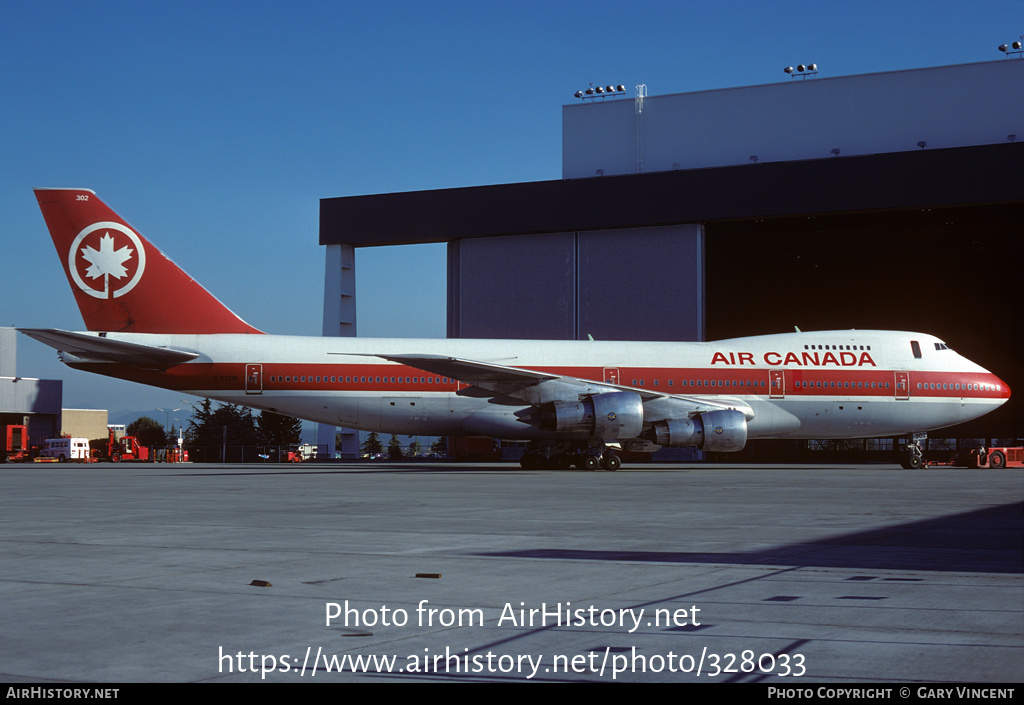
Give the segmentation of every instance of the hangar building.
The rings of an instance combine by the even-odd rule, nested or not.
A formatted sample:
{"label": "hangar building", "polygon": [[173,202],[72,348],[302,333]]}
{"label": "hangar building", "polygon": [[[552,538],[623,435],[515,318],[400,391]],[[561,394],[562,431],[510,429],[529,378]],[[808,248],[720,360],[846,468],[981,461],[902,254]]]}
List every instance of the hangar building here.
{"label": "hangar building", "polygon": [[[559,180],[322,199],[319,242],[327,247],[324,335],[355,335],[354,248],[445,241],[448,247],[448,336],[484,338],[706,340],[789,331],[842,328],[915,330],[939,335],[962,354],[1000,375],[1012,389],[1024,390],[1020,280],[1024,206],[1024,61],[1010,58],[989,62],[831,78],[816,77],[767,85],[657,96],[638,85],[635,96],[585,100],[563,107],[563,175]],[[1024,405],[1018,395],[998,411],[949,433],[951,437],[1024,438]]]}
{"label": "hangar building", "polygon": [[62,381],[18,377],[16,360],[17,332],[14,328],[0,327],[0,434],[9,425],[26,425],[30,444],[41,445],[44,439],[60,436],[62,424]]}

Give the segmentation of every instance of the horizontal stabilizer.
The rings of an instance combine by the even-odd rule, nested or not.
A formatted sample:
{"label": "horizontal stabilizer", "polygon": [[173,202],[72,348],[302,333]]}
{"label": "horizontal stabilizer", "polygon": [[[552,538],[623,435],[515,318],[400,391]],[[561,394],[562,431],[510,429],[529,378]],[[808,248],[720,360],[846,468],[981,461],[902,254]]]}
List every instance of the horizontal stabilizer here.
{"label": "horizontal stabilizer", "polygon": [[61,352],[72,355],[82,362],[115,362],[148,369],[165,369],[172,366],[190,361],[198,357],[198,353],[182,351],[115,340],[95,335],[70,332],[57,329],[29,329],[19,328],[20,332]]}

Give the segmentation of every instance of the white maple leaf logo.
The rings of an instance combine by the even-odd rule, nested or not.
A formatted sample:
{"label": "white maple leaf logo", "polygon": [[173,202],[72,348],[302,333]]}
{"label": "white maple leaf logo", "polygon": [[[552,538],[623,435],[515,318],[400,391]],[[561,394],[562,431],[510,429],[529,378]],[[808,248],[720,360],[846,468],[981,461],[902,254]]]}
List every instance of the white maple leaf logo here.
{"label": "white maple leaf logo", "polygon": [[132,256],[133,250],[127,246],[114,250],[114,240],[107,231],[100,240],[100,247],[98,251],[90,246],[82,247],[81,254],[91,265],[86,271],[86,276],[94,279],[103,276],[112,276],[119,279],[127,276],[127,270],[123,263]]}
{"label": "white maple leaf logo", "polygon": [[[139,236],[124,224],[110,221],[101,221],[88,226],[78,233],[68,251],[68,268],[71,279],[81,292],[99,299],[118,298],[132,291],[142,278],[145,269],[146,253],[143,243]],[[124,242],[124,237],[129,241],[119,249],[115,242]],[[96,250],[97,238],[91,236],[100,234]],[[86,241],[94,243],[87,246]]]}

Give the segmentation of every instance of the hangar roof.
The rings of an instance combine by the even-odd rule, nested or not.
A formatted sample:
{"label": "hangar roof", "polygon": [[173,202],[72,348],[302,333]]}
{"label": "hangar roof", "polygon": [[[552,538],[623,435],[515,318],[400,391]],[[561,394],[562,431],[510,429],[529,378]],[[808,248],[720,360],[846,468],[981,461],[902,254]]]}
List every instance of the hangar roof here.
{"label": "hangar roof", "polygon": [[658,226],[671,224],[816,214],[1001,203],[1024,203],[1021,168],[1024,163],[1024,142],[1008,142],[1001,144],[786,162],[759,163],[711,168],[346,197],[322,199],[320,207],[320,244],[371,246],[450,241],[465,238]]}

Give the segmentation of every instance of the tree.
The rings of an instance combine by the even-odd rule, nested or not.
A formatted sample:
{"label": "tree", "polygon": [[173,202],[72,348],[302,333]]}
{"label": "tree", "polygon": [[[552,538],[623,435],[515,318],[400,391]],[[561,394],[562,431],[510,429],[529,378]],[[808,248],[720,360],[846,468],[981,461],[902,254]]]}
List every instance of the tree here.
{"label": "tree", "polygon": [[153,447],[158,447],[166,445],[167,441],[166,432],[159,422],[147,416],[142,416],[126,426],[126,435],[136,437],[142,446]]}
{"label": "tree", "polygon": [[417,439],[413,436],[409,436],[410,440],[411,438],[408,448],[408,457],[414,457],[418,455],[420,451],[420,445]]}
{"label": "tree", "polygon": [[362,445],[361,450],[364,455],[371,457],[382,453],[383,448],[377,432],[371,432]]}
{"label": "tree", "polygon": [[256,420],[258,437],[261,444],[269,446],[297,446],[301,441],[301,430],[302,422],[298,419],[268,411],[261,411]]}
{"label": "tree", "polygon": [[209,436],[211,429],[208,424],[212,413],[212,404],[210,398],[204,398],[197,406],[193,406],[193,414],[189,422],[189,426],[185,433],[185,443],[190,446],[194,446],[207,445],[202,440],[212,440]]}
{"label": "tree", "polygon": [[448,440],[446,436],[440,436],[430,445],[430,451],[435,454],[439,455],[443,457],[447,456]]}
{"label": "tree", "polygon": [[394,460],[402,459],[403,456],[402,447],[396,435],[392,434],[388,444],[388,453],[389,459]]}
{"label": "tree", "polygon": [[228,447],[259,446],[259,440],[255,424],[250,408],[226,403],[214,410],[209,399],[205,399],[195,409],[186,434],[186,443],[192,447],[204,447],[210,449],[207,459],[219,457],[219,450],[224,443],[225,427],[227,431],[226,443]]}

